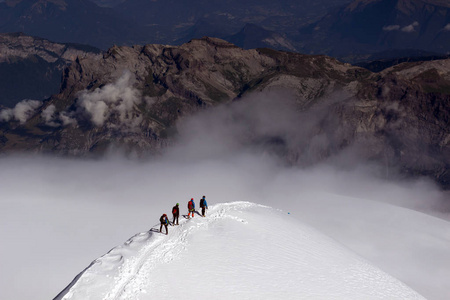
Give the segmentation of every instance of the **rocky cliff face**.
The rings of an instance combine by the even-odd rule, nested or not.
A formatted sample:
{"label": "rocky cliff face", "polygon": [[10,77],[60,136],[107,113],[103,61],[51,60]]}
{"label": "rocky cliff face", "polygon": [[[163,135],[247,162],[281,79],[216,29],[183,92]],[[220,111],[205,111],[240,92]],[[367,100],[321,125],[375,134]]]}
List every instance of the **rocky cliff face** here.
{"label": "rocky cliff face", "polygon": [[[364,69],[348,65],[326,56],[311,56],[265,49],[244,50],[219,39],[203,38],[177,47],[157,45],[111,48],[100,57],[80,57],[64,71],[61,92],[47,101],[26,122],[11,121],[2,125],[0,133],[0,148],[4,152],[18,149],[74,155],[85,155],[105,152],[112,144],[139,153],[155,153],[170,143],[177,130],[178,121],[196,112],[236,101],[245,103],[247,95],[257,92],[288,90],[294,102],[296,118],[288,129],[289,133],[260,134],[255,131],[247,134],[246,143],[262,145],[282,156],[292,164],[307,165],[349,153],[361,159],[380,162],[387,171],[396,166],[406,174],[427,174],[445,186],[449,187],[450,141],[449,122],[450,60],[402,64],[375,74]],[[254,110],[252,102],[248,102],[248,114]],[[279,101],[275,96],[270,102]]]}

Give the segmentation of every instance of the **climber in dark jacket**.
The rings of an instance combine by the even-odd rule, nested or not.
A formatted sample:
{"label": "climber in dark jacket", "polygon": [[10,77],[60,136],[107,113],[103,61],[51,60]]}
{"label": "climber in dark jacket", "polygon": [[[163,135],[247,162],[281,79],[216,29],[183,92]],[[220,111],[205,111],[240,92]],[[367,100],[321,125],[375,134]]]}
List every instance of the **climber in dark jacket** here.
{"label": "climber in dark jacket", "polygon": [[162,232],[162,227],[164,226],[166,230],[166,236],[168,233],[168,228],[169,220],[166,214],[163,214],[160,218],[160,224],[161,222],[160,228],[160,232]]}
{"label": "climber in dark jacket", "polygon": [[172,224],[175,225],[179,225],[179,203],[175,203],[177,204],[173,207],[172,212],[173,216],[173,220]]}
{"label": "climber in dark jacket", "polygon": [[205,217],[205,210],[208,209],[207,203],[204,195],[200,201],[200,206],[202,209],[202,216]]}

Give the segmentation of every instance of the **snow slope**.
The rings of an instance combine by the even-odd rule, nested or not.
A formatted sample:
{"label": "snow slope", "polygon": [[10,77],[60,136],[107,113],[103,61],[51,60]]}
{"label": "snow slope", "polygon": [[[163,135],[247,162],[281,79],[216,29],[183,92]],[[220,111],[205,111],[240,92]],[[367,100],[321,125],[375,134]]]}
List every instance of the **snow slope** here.
{"label": "snow slope", "polygon": [[182,219],[179,226],[169,227],[169,235],[160,234],[155,227],[149,231],[135,235],[123,245],[113,249],[107,254],[96,260],[54,299],[110,300],[129,299],[148,299],[180,297],[187,299],[407,299],[424,299],[420,295],[401,282],[380,270],[333,240],[302,223],[286,213],[268,207],[246,202],[234,202],[211,206],[205,219],[199,216],[189,220]]}
{"label": "snow slope", "polygon": [[414,289],[428,299],[450,299],[450,290],[447,286],[450,282],[450,222],[414,210],[360,198],[347,197],[333,194],[318,194],[303,198],[302,209],[295,209],[295,217],[324,234],[336,240],[357,254]]}

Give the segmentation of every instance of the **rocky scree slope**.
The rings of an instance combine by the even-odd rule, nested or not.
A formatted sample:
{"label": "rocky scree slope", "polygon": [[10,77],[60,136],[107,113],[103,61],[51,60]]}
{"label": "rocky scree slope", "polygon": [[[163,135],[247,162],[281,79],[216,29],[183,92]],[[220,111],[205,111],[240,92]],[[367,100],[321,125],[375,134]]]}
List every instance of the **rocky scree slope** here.
{"label": "rocky scree slope", "polygon": [[[15,122],[3,123],[0,133],[0,146],[2,152],[20,149],[74,155],[87,155],[104,152],[112,145],[118,145],[127,150],[139,153],[156,153],[171,142],[176,130],[176,122],[184,117],[208,108],[237,101],[247,101],[245,96],[256,92],[288,90],[295,103],[298,119],[285,134],[263,136],[255,132],[248,134],[248,143],[263,144],[292,164],[309,165],[349,151],[361,159],[382,162],[387,175],[392,166],[399,167],[406,174],[423,174],[431,176],[445,186],[449,187],[450,137],[449,127],[450,60],[402,64],[375,74],[361,68],[345,64],[327,56],[312,56],[266,49],[244,50],[222,40],[211,38],[203,38],[178,46],[153,45],[110,48],[101,58],[91,57],[79,58],[65,70],[60,93],[45,102],[25,124]],[[270,101],[281,101],[276,96]]]}

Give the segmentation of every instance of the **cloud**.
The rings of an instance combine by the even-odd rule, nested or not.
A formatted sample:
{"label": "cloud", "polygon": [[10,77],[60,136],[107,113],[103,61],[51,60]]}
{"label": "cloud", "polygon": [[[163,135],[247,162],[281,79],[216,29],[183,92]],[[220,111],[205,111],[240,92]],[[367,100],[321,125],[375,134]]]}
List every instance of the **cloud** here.
{"label": "cloud", "polygon": [[418,28],[419,24],[416,20],[416,22],[413,22],[413,23],[402,28],[401,31],[409,33],[414,32],[417,26]]}
{"label": "cloud", "polygon": [[280,157],[290,163],[298,165],[311,165],[320,161],[329,156],[330,149],[337,149],[345,132],[338,131],[335,125],[339,118],[331,107],[349,96],[345,93],[336,93],[331,96],[317,100],[317,104],[305,112],[300,112],[294,96],[288,91],[268,91],[250,95],[240,102],[235,102],[231,105],[222,106],[200,113],[193,118],[182,119],[177,125],[180,138],[176,147],[167,152],[175,158],[180,157],[189,157],[189,159],[202,159],[206,157],[217,158],[232,155],[236,152],[242,151],[260,153],[271,156]]}
{"label": "cloud", "polygon": [[59,126],[59,124],[55,122],[56,116],[56,109],[55,105],[52,104],[50,105],[42,111],[41,116],[44,120],[46,125],[48,126],[55,127]]}
{"label": "cloud", "polygon": [[50,105],[42,114],[45,124],[49,126],[75,126],[86,121],[97,127],[101,127],[105,126],[123,131],[136,130],[142,121],[142,117],[135,107],[144,102],[147,106],[153,104],[155,99],[148,97],[143,97],[138,89],[134,88],[133,85],[135,79],[130,71],[126,71],[113,83],[107,84],[92,91],[86,90],[80,91],[77,95],[77,99],[73,107],[67,110],[61,111],[57,113],[54,105]]}
{"label": "cloud", "polygon": [[446,25],[443,29],[445,31],[450,31],[450,23]]}
{"label": "cloud", "polygon": [[398,25],[387,25],[389,26],[384,26],[383,29],[385,31],[395,31],[400,29],[400,26]]}
{"label": "cloud", "polygon": [[59,113],[59,119],[62,123],[63,126],[76,126],[78,123],[75,117],[74,118],[75,114],[74,113],[70,113],[65,111],[63,111]]}
{"label": "cloud", "polygon": [[418,28],[419,24],[417,21],[414,22],[406,26],[402,27],[399,25],[388,25],[383,27],[382,29],[385,31],[400,31],[408,33],[414,32],[417,26]]}
{"label": "cloud", "polygon": [[24,100],[18,103],[17,103],[15,107],[11,109],[12,108],[7,108],[0,111],[0,121],[4,122],[8,122],[12,120],[18,121],[23,124],[33,115],[36,109],[42,105],[42,101],[32,100]]}
{"label": "cloud", "polygon": [[84,113],[95,126],[100,127],[104,125],[107,120],[115,119],[115,121],[123,125],[132,125],[139,121],[139,118],[132,112],[135,106],[142,102],[142,98],[140,92],[132,86],[134,78],[132,76],[131,72],[126,71],[115,83],[105,85],[104,87],[98,88],[93,91],[84,90],[78,94],[78,100],[76,104],[80,111]]}

